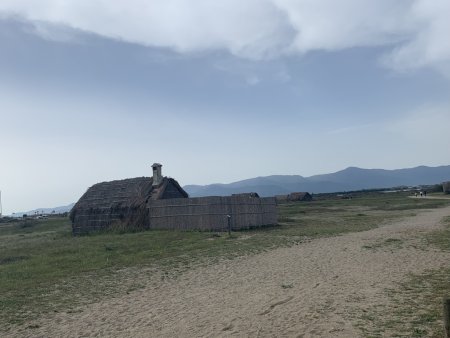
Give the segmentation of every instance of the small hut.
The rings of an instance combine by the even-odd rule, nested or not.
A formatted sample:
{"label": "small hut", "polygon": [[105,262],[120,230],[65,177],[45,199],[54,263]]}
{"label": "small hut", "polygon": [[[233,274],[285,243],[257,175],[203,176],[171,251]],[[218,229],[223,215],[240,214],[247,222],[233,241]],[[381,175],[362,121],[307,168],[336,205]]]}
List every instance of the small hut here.
{"label": "small hut", "polygon": [[312,201],[312,195],[307,192],[295,192],[287,195],[287,201]]}
{"label": "small hut", "polygon": [[248,193],[242,193],[236,194],[232,194],[232,197],[236,197],[253,198],[258,198],[260,197],[258,193],[254,192],[250,192]]}
{"label": "small hut", "polygon": [[443,188],[443,192],[446,194],[450,194],[450,181],[446,181],[448,182],[443,182],[442,184]]}
{"label": "small hut", "polygon": [[148,218],[147,203],[152,200],[156,200],[176,198],[186,198],[189,196],[182,188],[175,179],[161,176],[161,164],[156,163],[152,165],[153,171],[153,177],[142,177],[99,183],[89,188],[87,191],[73,207],[70,213],[70,217],[74,234],[80,234],[113,227],[121,227],[129,229],[144,229],[148,227]]}

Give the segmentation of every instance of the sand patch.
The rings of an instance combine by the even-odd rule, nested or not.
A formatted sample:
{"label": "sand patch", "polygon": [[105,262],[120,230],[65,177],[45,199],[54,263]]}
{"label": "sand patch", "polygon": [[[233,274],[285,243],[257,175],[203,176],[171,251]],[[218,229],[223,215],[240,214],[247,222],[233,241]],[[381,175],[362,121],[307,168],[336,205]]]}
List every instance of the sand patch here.
{"label": "sand patch", "polygon": [[75,337],[85,336],[132,337],[248,336],[337,337],[359,337],[362,333],[356,328],[361,315],[371,307],[389,304],[390,300],[385,290],[406,278],[409,273],[421,274],[424,270],[450,267],[450,253],[426,247],[421,239],[423,235],[438,228],[443,217],[450,215],[450,207],[428,211],[424,211],[413,217],[368,231],[327,238],[316,239],[287,248],[281,248],[251,256],[221,261],[216,264],[196,268],[182,273],[175,278],[149,278],[146,288],[135,290],[129,294],[86,306],[77,312],[56,314],[27,324],[30,328],[21,328],[7,334],[13,335]]}

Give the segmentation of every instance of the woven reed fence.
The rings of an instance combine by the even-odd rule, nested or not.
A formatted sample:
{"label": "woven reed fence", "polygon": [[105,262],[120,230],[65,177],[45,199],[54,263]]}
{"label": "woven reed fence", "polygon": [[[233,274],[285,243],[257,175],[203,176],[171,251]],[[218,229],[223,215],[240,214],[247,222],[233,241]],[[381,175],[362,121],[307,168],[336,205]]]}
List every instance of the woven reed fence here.
{"label": "woven reed fence", "polygon": [[246,196],[228,196],[221,197],[181,198],[158,200],[151,200],[140,205],[136,203],[131,206],[118,205],[114,202],[111,207],[100,205],[90,208],[80,208],[73,214],[72,225],[73,234],[78,235],[107,229],[130,230],[157,229],[204,230],[228,231],[228,215],[231,215],[231,230],[236,230],[277,224],[277,210],[275,198],[258,198]]}
{"label": "woven reed fence", "polygon": [[183,198],[151,201],[147,206],[148,209],[149,229],[156,229],[207,230],[224,231],[228,230],[228,219],[227,215],[231,215],[231,226],[232,230],[237,230],[277,224],[277,210],[275,198],[256,198],[244,196],[229,196],[225,197],[215,197]]}
{"label": "woven reed fence", "polygon": [[72,223],[72,231],[74,235],[79,235],[108,229],[125,230],[143,230],[148,228],[148,215],[147,210],[145,205],[139,206],[116,208],[101,207],[95,208],[78,210]]}

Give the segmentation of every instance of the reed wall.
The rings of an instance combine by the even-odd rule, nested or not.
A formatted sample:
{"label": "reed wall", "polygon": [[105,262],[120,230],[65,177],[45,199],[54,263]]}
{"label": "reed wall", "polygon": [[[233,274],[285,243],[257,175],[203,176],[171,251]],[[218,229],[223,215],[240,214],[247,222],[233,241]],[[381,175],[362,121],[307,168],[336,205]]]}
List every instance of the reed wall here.
{"label": "reed wall", "polygon": [[149,229],[158,229],[203,230],[226,231],[228,228],[228,215],[231,216],[231,226],[232,230],[237,230],[277,224],[277,210],[275,198],[255,198],[244,196],[228,196],[226,197],[217,197],[183,198],[151,201],[147,206],[148,209]]}
{"label": "reed wall", "polygon": [[229,196],[221,197],[178,198],[159,200],[150,200],[145,204],[139,206],[110,208],[102,207],[78,209],[73,215],[72,224],[73,235],[79,235],[109,229],[131,230],[158,229],[224,231],[228,231],[228,215],[232,217],[230,221],[232,230],[237,230],[277,224],[277,208],[275,198],[258,198],[246,196]]}

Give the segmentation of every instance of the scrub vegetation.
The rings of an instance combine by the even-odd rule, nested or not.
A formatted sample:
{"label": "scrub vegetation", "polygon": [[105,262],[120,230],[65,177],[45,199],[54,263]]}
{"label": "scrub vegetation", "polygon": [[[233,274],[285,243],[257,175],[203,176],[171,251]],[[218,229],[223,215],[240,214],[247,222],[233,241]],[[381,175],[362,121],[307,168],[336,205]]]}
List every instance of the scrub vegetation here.
{"label": "scrub vegetation", "polygon": [[[393,288],[386,289],[386,293],[391,300],[390,308],[383,307],[373,307],[362,315],[357,325],[367,337],[433,337],[438,338],[443,336],[443,299],[450,298],[450,269],[444,268],[436,270],[429,270],[420,275],[410,274],[406,279]],[[423,247],[425,255],[427,250],[439,249],[450,252],[450,216],[442,220],[444,228],[429,234],[424,238]],[[399,243],[395,241],[389,244]]]}
{"label": "scrub vegetation", "polygon": [[[367,193],[353,194],[351,199],[334,198],[320,199],[310,202],[283,203],[279,205],[279,226],[235,232],[230,237],[227,233],[166,231],[149,231],[129,233],[108,232],[76,237],[72,237],[70,221],[66,218],[52,218],[36,220],[23,220],[0,224],[0,328],[7,330],[12,325],[22,325],[30,319],[46,313],[76,311],[79,306],[107,297],[124,294],[145,286],[145,274],[165,278],[176,278],[179,273],[200,264],[212,264],[221,259],[232,259],[239,256],[249,255],[279,247],[295,245],[319,237],[334,236],[349,232],[368,230],[402,217],[414,215],[417,210],[450,205],[450,200],[415,198],[407,198],[406,193]],[[450,247],[450,229],[445,240],[443,236],[430,237],[429,241],[443,247]],[[400,245],[394,239],[379,245]]]}

